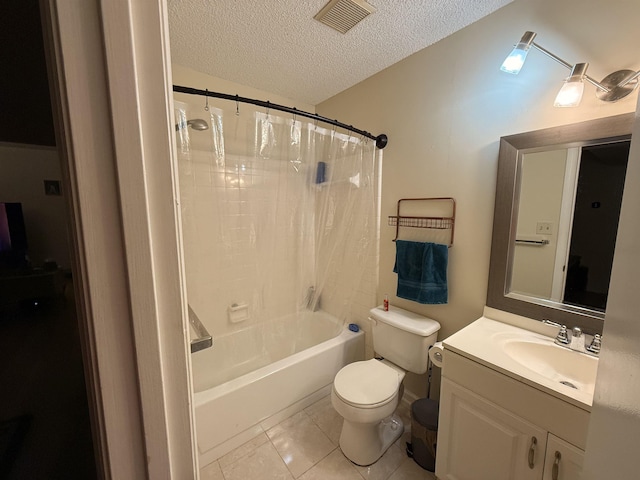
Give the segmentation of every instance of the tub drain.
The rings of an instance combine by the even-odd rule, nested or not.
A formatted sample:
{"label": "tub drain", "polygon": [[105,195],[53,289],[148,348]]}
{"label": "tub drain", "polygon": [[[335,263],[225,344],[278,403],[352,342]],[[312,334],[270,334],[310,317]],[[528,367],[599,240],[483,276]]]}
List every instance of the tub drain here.
{"label": "tub drain", "polygon": [[574,389],[577,389],[577,387],[572,383],[566,380],[560,381],[560,383],[564,385],[565,385]]}

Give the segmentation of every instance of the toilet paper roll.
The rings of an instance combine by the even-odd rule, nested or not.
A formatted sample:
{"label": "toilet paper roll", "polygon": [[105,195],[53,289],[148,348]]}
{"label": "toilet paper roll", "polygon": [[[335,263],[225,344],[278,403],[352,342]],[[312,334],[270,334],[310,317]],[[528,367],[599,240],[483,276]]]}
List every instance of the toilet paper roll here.
{"label": "toilet paper roll", "polygon": [[429,349],[429,357],[432,363],[437,367],[442,368],[443,362],[443,347],[442,342],[437,342]]}

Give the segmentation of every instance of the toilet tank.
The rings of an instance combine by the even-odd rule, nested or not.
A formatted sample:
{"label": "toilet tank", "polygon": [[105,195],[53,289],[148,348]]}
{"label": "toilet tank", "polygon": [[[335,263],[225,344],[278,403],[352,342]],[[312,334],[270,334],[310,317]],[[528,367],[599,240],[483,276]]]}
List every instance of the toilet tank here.
{"label": "toilet tank", "polygon": [[426,373],[428,362],[428,349],[437,341],[437,333],[441,325],[436,321],[415,313],[392,306],[386,311],[380,306],[370,310],[370,319],[372,323],[372,332],[374,351],[379,355],[398,366],[408,371],[419,374]]}

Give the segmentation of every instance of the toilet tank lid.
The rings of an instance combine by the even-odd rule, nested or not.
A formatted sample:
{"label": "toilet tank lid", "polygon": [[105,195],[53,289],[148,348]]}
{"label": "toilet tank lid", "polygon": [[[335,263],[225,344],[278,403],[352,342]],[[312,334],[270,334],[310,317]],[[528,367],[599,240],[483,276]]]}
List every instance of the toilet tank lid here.
{"label": "toilet tank lid", "polygon": [[389,306],[389,310],[385,311],[382,305],[370,310],[370,315],[372,319],[388,324],[414,334],[422,336],[428,336],[434,334],[440,329],[440,325],[437,321],[415,313],[393,306]]}

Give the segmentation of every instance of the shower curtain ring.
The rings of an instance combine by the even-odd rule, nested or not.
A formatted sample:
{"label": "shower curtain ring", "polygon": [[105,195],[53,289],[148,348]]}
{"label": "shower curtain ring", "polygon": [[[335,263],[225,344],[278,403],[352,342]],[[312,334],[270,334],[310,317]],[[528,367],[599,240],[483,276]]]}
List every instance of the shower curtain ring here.
{"label": "shower curtain ring", "polygon": [[237,94],[236,94],[235,98],[236,104],[236,116],[238,116],[240,115],[239,108],[239,98]]}
{"label": "shower curtain ring", "polygon": [[209,111],[208,98],[208,89],[205,89],[205,105],[204,110],[208,112]]}
{"label": "shower curtain ring", "polygon": [[267,100],[266,113],[267,120],[269,120],[269,116],[270,102],[268,101]]}

